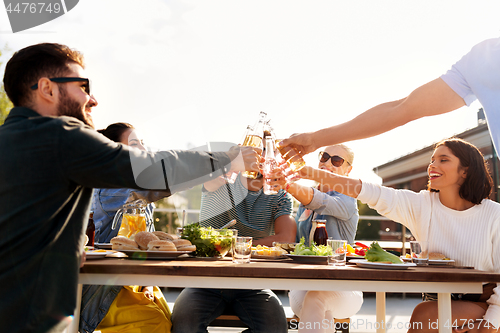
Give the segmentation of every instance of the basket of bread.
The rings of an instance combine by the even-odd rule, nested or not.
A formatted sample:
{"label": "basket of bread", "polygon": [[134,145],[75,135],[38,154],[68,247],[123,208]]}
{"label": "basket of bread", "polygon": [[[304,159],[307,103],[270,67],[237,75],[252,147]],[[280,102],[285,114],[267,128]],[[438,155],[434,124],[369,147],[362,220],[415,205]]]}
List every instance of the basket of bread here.
{"label": "basket of bread", "polygon": [[161,259],[175,257],[184,254],[188,254],[196,251],[196,247],[189,240],[181,239],[177,236],[160,231],[149,232],[145,231],[141,231],[136,234],[133,239],[122,236],[113,237],[110,242],[113,250],[114,250],[126,253],[130,257],[139,259],[156,258]]}

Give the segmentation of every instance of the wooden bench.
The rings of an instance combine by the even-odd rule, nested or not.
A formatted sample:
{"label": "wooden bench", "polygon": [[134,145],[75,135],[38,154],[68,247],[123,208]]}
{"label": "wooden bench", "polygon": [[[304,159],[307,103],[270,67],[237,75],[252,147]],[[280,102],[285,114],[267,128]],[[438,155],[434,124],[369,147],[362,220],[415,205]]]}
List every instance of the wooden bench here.
{"label": "wooden bench", "polygon": [[[214,320],[209,326],[216,327],[240,327],[244,328],[249,327],[243,323],[238,316],[234,315],[221,315]],[[335,319],[335,324],[336,332],[349,333],[350,317],[345,319]],[[295,316],[291,317],[287,317],[288,327],[290,329],[298,329],[299,318]]]}

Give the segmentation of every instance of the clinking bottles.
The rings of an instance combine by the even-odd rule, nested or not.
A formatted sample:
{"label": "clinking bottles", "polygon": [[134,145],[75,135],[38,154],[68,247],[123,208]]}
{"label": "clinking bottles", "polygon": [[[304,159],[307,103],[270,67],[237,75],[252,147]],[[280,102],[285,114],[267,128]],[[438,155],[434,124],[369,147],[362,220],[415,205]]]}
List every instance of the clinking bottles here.
{"label": "clinking bottles", "polygon": [[[267,114],[261,111],[259,115],[259,119],[257,123],[253,128],[247,135],[244,141],[243,146],[262,147],[263,133],[263,129],[265,121]],[[248,178],[256,179],[258,174],[257,172],[253,172],[245,171],[242,175]]]}
{"label": "clinking bottles", "polygon": [[[226,174],[225,175],[225,179],[228,183],[233,184],[235,181],[239,173],[240,172],[231,171]],[[253,129],[249,124],[246,129],[242,139],[240,140],[239,144],[243,146],[247,137],[252,130],[253,132]]]}
{"label": "clinking bottles", "polygon": [[263,192],[267,195],[276,194],[279,192],[273,189],[268,183],[269,178],[270,174],[277,166],[277,164],[274,152],[274,139],[270,136],[266,137],[265,147],[264,164],[263,162],[262,170],[264,178]]}

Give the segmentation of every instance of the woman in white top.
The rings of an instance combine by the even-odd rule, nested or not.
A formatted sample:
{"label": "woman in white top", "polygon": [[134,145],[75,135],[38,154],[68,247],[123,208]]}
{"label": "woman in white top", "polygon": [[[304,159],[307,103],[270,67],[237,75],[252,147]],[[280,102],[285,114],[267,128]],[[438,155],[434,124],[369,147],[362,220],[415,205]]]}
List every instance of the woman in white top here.
{"label": "woman in white top", "polygon": [[[484,271],[500,272],[500,204],[488,199],[492,189],[492,181],[487,169],[483,156],[475,146],[460,139],[452,138],[437,144],[428,167],[428,190],[423,190],[418,193],[408,190],[398,190],[378,185],[362,182],[358,180],[307,167],[301,170],[301,177],[316,180],[336,191],[356,198],[374,208],[381,214],[408,227],[417,240],[428,241],[429,252],[439,252],[455,260],[458,266],[471,266]],[[491,292],[483,294],[482,300],[472,297],[464,297],[471,300],[452,300],[452,322],[463,323],[475,322],[474,332],[497,332],[500,320],[500,288],[494,284]],[[437,301],[425,301],[416,306],[412,314],[411,323],[423,323],[422,331],[430,332],[434,331],[425,324],[437,321]],[[455,331],[464,332],[469,328],[466,326]],[[276,181],[275,185],[282,186],[283,181]],[[410,325],[416,329],[419,325]],[[418,331],[410,329],[409,332]]]}

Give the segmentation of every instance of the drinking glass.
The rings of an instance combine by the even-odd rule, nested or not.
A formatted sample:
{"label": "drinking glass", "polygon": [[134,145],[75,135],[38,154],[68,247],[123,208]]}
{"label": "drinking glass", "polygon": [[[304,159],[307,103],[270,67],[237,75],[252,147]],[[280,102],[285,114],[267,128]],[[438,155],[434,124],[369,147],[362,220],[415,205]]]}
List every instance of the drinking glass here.
{"label": "drinking glass", "polygon": [[233,237],[232,258],[232,262],[237,264],[246,263],[250,262],[252,242],[252,237],[241,237],[235,236],[237,237]]}
{"label": "drinking glass", "polygon": [[410,245],[411,255],[412,262],[419,266],[424,266],[428,265],[428,250],[427,242],[423,241],[410,241]]}
{"label": "drinking glass", "polygon": [[328,265],[332,266],[335,268],[341,268],[346,266],[347,240],[337,240],[330,237],[327,241],[327,246],[332,249],[332,255],[328,255]]}

